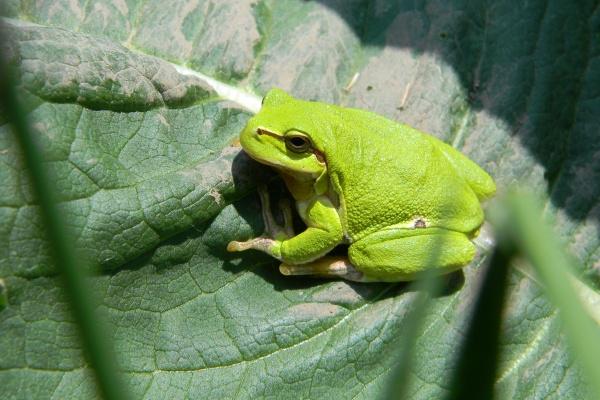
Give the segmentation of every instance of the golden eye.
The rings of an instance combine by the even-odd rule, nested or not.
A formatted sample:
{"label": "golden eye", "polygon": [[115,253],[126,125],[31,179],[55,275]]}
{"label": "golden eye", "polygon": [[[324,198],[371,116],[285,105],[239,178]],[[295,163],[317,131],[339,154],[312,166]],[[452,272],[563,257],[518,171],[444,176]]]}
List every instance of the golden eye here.
{"label": "golden eye", "polygon": [[286,148],[293,152],[298,153],[302,153],[308,151],[312,147],[310,142],[308,138],[304,136],[296,135],[289,135],[284,138],[286,146]]}

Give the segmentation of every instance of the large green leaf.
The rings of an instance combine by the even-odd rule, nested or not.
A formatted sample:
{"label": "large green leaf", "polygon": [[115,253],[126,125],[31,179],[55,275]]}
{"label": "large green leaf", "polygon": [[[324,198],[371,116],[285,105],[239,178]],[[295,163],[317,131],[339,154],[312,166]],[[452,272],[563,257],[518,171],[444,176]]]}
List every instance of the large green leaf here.
{"label": "large green leaf", "polygon": [[[258,234],[262,229],[253,188],[264,172],[231,146],[255,102],[237,96],[245,92],[261,94],[275,85],[299,96],[366,108],[425,130],[458,147],[494,175],[501,192],[512,183],[526,184],[546,200],[546,213],[594,283],[598,286],[600,202],[600,11],[596,2],[532,1],[520,5],[512,1],[485,2],[453,1],[406,2],[265,0],[261,1],[134,1],[4,1],[5,51],[19,72],[19,87],[60,197],[65,222],[74,233],[78,244],[101,273],[91,281],[103,300],[99,311],[108,318],[122,368],[139,398],[324,398],[372,398],[382,392],[405,333],[404,322],[416,296],[403,285],[357,284],[280,277],[271,258],[255,254],[227,255],[226,242]],[[9,305],[0,314],[0,393],[2,398],[95,398],[96,391],[48,253],[38,211],[4,115],[0,129],[0,276],[5,282]],[[582,398],[587,387],[566,348],[557,313],[528,274],[516,270],[511,274],[496,390],[500,398]],[[416,348],[409,394],[414,398],[433,398],[445,393],[481,275],[482,256],[465,270],[465,285],[433,300]]]}

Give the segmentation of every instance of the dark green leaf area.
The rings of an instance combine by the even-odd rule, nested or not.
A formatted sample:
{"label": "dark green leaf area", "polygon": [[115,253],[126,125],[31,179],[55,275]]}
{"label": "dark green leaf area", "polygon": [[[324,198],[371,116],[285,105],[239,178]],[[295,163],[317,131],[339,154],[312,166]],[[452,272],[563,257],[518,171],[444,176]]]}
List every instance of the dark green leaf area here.
{"label": "dark green leaf area", "polygon": [[[226,146],[237,134],[247,117],[238,111],[229,109],[216,101],[183,109],[158,109],[143,113],[122,113],[89,110],[76,105],[44,103],[31,112],[30,119],[40,143],[48,156],[46,163],[55,187],[59,191],[66,224],[70,226],[78,241],[95,262],[107,267],[116,267],[150,249],[165,238],[215,214],[227,201],[224,197],[234,193],[231,165],[237,151]],[[6,152],[0,156],[6,160],[6,168],[2,168],[5,181],[13,190],[3,191],[1,197],[6,224],[14,228],[5,236],[10,244],[22,248],[29,245],[28,238],[39,238],[40,228],[33,198],[18,159],[14,158],[14,152]],[[48,269],[42,251],[17,252],[9,248],[6,261],[2,264],[4,273],[35,275]],[[2,137],[9,149],[15,148],[5,124]]]}
{"label": "dark green leaf area", "polygon": [[[253,251],[232,255],[224,251],[229,240],[244,240],[262,233],[258,200],[251,195],[257,182],[267,182],[254,163],[230,145],[250,115],[221,100],[184,66],[258,96],[277,86],[296,96],[370,110],[437,136],[467,154],[493,176],[501,193],[516,182],[537,192],[554,229],[597,285],[600,267],[599,204],[600,104],[600,13],[596,2],[427,0],[422,2],[342,0],[174,1],[134,1],[8,0],[3,3],[4,27],[12,38],[6,52],[19,72],[20,91],[65,213],[64,221],[99,272],[92,280],[102,299],[101,312],[107,316],[125,374],[138,398],[378,398],[387,386],[406,334],[405,322],[415,295],[404,285],[357,284],[280,276],[275,260]],[[0,278],[4,279],[8,304],[0,314],[0,398],[96,398],[96,391],[61,295],[61,286],[49,261],[42,223],[15,145],[0,112]],[[567,347],[560,320],[532,274],[510,270],[493,394],[500,399],[584,399],[586,383]],[[481,281],[480,265],[489,261],[482,254],[465,270],[464,285],[433,299],[414,347],[406,395],[415,400],[446,396]],[[598,291],[588,292],[593,305]]]}

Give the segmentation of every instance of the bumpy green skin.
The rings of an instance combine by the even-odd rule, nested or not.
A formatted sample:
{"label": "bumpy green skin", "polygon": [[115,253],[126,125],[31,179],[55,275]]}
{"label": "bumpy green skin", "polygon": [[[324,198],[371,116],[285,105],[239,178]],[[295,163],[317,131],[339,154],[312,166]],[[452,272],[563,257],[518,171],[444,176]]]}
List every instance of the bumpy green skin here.
{"label": "bumpy green skin", "polygon": [[[444,272],[459,268],[469,263],[475,254],[475,248],[471,241],[484,221],[480,201],[495,193],[495,185],[491,177],[473,162],[450,146],[427,134],[367,111],[295,99],[279,89],[273,89],[264,97],[262,110],[249,121],[240,138],[242,147],[252,158],[279,170],[297,203],[298,210],[308,227],[306,231],[286,240],[276,240],[265,250],[289,265],[304,264],[320,258],[339,243],[350,243],[348,257],[354,267],[371,281],[390,281],[409,280],[429,266],[435,266]],[[311,141],[308,150],[297,153],[286,146],[285,135],[299,135]]]}

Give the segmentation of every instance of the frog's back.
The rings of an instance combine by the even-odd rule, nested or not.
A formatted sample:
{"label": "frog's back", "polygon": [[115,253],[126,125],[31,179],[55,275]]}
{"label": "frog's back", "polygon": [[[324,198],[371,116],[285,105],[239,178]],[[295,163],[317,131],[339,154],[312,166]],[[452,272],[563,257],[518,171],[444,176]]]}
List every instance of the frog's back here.
{"label": "frog's back", "polygon": [[434,145],[440,149],[450,162],[458,173],[463,177],[480,200],[489,198],[496,192],[496,187],[492,178],[482,169],[478,165],[456,149],[444,142],[432,136],[426,136],[432,141]]}
{"label": "frog's back", "polygon": [[[327,161],[332,184],[340,197],[341,216],[351,239],[356,240],[372,232],[393,226],[404,226],[408,228],[435,226],[466,233],[477,231],[483,220],[483,213],[479,200],[493,193],[493,182],[486,173],[470,160],[444,143],[409,126],[399,124],[367,111],[344,108],[340,124],[334,129],[335,145],[326,151],[330,156]],[[471,173],[461,173],[461,169],[467,166]]]}

